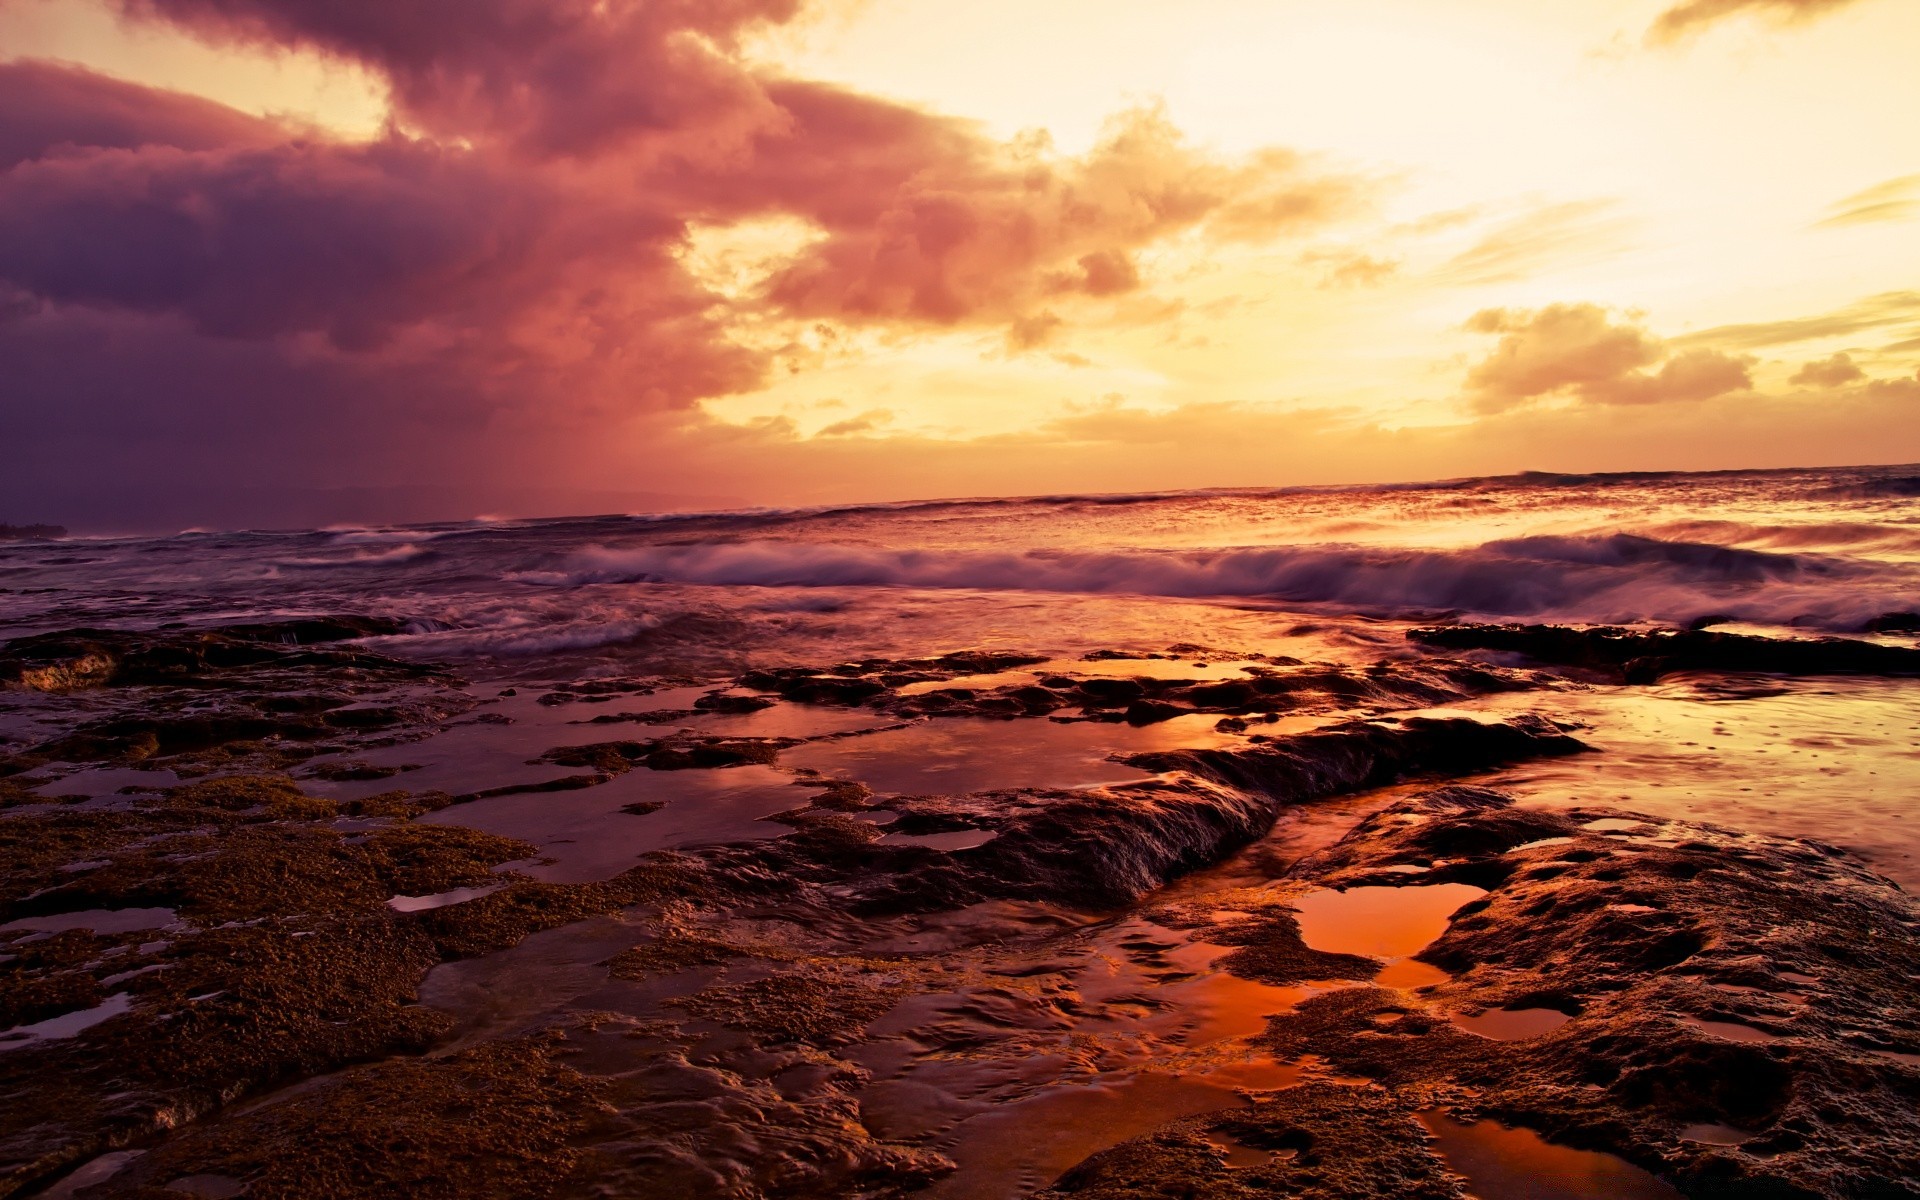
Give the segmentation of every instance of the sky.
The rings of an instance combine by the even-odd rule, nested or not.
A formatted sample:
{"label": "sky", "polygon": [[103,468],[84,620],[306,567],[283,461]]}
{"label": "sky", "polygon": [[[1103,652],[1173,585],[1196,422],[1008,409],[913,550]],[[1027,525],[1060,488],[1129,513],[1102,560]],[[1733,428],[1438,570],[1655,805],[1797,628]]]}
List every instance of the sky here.
{"label": "sky", "polygon": [[1004,0],[0,0],[0,445],[0,521],[57,521],[85,528],[271,525],[1036,493],[1389,481],[1539,470],[1705,469],[1920,461],[1920,4],[1897,0]]}

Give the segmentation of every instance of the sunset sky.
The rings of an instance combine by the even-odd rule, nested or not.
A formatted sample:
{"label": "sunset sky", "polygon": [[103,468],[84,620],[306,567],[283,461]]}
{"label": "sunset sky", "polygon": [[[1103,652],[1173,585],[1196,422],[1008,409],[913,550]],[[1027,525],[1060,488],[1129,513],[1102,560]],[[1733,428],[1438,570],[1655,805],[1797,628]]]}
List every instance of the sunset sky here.
{"label": "sunset sky", "polygon": [[0,518],[99,526],[266,524],[1045,492],[1379,481],[1517,471],[1706,468],[1920,461],[1920,3],[1888,0],[817,0],[0,0],[0,437],[8,448]]}

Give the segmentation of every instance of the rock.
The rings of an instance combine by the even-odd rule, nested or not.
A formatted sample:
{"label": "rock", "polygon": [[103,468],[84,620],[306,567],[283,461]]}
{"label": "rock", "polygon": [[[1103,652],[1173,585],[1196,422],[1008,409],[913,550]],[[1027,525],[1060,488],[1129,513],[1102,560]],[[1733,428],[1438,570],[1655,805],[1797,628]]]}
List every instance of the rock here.
{"label": "rock", "polygon": [[1465,625],[1420,628],[1408,632],[1408,638],[1426,645],[1455,650],[1479,649],[1521,654],[1536,660],[1578,667],[1625,683],[1650,683],[1680,671],[1755,672],[1806,675],[1920,676],[1920,649],[1838,638],[1786,639],[1698,630],[1632,630],[1610,627],[1576,627],[1541,625]]}

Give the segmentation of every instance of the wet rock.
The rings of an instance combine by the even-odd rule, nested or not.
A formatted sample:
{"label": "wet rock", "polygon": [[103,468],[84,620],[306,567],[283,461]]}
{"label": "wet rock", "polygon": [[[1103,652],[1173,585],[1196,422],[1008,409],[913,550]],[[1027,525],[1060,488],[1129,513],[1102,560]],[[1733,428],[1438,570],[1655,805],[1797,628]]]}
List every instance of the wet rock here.
{"label": "wet rock", "polygon": [[716,1022],[732,1029],[752,1033],[773,1043],[801,1042],[817,1046],[836,1046],[851,1040],[865,1025],[888,1011],[907,990],[906,986],[879,984],[857,977],[788,972],[734,984],[717,984],[674,1003],[692,1015]]}
{"label": "wet rock", "polygon": [[1920,611],[1900,611],[1886,613],[1868,622],[1864,631],[1887,634],[1911,634],[1920,633]]}
{"label": "wet rock", "polygon": [[798,739],[713,737],[683,734],[647,741],[621,741],[555,748],[543,755],[539,761],[568,766],[592,767],[603,776],[617,775],[641,765],[654,770],[710,769],[744,765],[763,765],[775,762],[781,749],[798,744]]}
{"label": "wet rock", "polygon": [[579,1073],[558,1058],[568,1048],[563,1034],[492,1042],[451,1056],[393,1061],[347,1071],[300,1093],[215,1125],[192,1129],[149,1152],[85,1195],[94,1200],[164,1200],[182,1195],[167,1184],[184,1176],[213,1175],[244,1183],[246,1195],[301,1200],[353,1196],[403,1196],[420,1200],[468,1200],[482,1196],[546,1196],[580,1171],[584,1156],[577,1144],[603,1122],[606,1084]]}
{"label": "wet rock", "polygon": [[812,704],[846,706],[857,705],[887,691],[887,685],[875,679],[820,674],[805,668],[788,668],[750,673],[739,680],[740,686],[774,693],[785,699]]}
{"label": "wet rock", "polygon": [[[1585,746],[1544,720],[1521,718],[1511,722],[1485,723],[1464,719],[1350,724],[1241,749],[1180,751],[1130,756],[1125,762],[1176,778],[1103,789],[1022,792],[891,800],[907,832],[927,832],[935,817],[947,828],[991,829],[999,835],[975,849],[950,854],[891,847],[901,870],[873,886],[871,903],[883,906],[956,907],[988,898],[1047,899],[1102,908],[1126,902],[1170,880],[1215,861],[1269,829],[1283,807],[1424,774],[1460,776],[1535,757],[1579,753]],[[877,846],[867,857],[884,862]]]}
{"label": "wet rock", "polygon": [[[609,884],[575,887],[518,881],[482,899],[415,914],[393,912],[387,899],[499,884],[494,867],[535,854],[530,845],[458,827],[394,824],[347,832],[332,827],[336,805],[303,794],[285,778],[236,777],[203,781],[131,799],[121,808],[20,813],[0,824],[0,913],[6,920],[100,913],[107,929],[124,910],[160,911],[167,924],[102,934],[83,927],[46,937],[21,928],[0,932],[0,1017],[15,1026],[96,1006],[110,993],[126,995],[128,1008],[67,1039],[45,1040],[0,1052],[0,1195],[64,1169],[118,1144],[185,1123],[256,1090],[366,1059],[422,1051],[446,1030],[446,1017],[415,1004],[416,983],[437,961],[510,944],[530,931],[665,895],[700,896],[699,878],[668,863],[646,863]],[[419,802],[397,793],[389,803],[416,812]]]}
{"label": "wet rock", "polygon": [[[1034,1200],[1157,1200],[1203,1196],[1212,1200],[1257,1200],[1282,1196],[1313,1200],[1458,1200],[1467,1194],[1427,1144],[1427,1136],[1407,1101],[1378,1088],[1314,1083],[1258,1095],[1249,1106],[1187,1119],[1094,1156],[1067,1172]],[[1229,1165],[1219,1147],[1225,1141],[1267,1158],[1245,1166]]]}
{"label": "wet rock", "polygon": [[775,702],[763,696],[742,695],[714,692],[701,697],[693,703],[695,709],[704,712],[739,714],[757,712],[773,706]]}
{"label": "wet rock", "polygon": [[1542,625],[1467,625],[1414,629],[1407,637],[1423,644],[1451,650],[1486,650],[1522,654],[1532,659],[1590,670],[1625,683],[1649,683],[1681,671],[1753,672],[1798,675],[1920,676],[1920,649],[1838,638],[1786,639],[1699,630],[1633,630],[1610,627],[1577,627]]}
{"label": "wet rock", "polygon": [[578,790],[606,783],[612,777],[608,774],[596,772],[568,776],[533,783],[505,785],[459,795],[453,798],[454,803],[462,803],[514,794],[534,794]]}
{"label": "wet rock", "polygon": [[351,669],[396,678],[439,675],[438,668],[391,658],[368,650],[330,645],[350,639],[403,632],[399,622],[367,617],[328,617],[197,629],[169,628],[146,632],[94,629],[78,629],[13,639],[0,646],[0,680],[11,686],[46,691],[105,686],[206,686],[229,674],[278,669]]}
{"label": "wet rock", "polygon": [[[1359,987],[1315,997],[1273,1024],[1266,1043],[1283,1056],[1310,1054],[1411,1097],[1457,1088],[1462,1111],[1494,1116],[1576,1146],[1606,1150],[1674,1180],[1694,1195],[1912,1196],[1920,1148],[1920,1069],[1896,1055],[1920,1052],[1920,1029],[1905,1001],[1920,970],[1920,909],[1896,887],[1826,845],[1594,809],[1547,812],[1514,809],[1503,795],[1453,787],[1382,811],[1296,873],[1322,887],[1409,881],[1388,869],[1409,862],[1428,866],[1417,882],[1465,881],[1490,890],[1457,912],[1445,934],[1418,956],[1452,976],[1418,994]],[[1491,1041],[1460,1028],[1450,1014],[1551,1008],[1572,1018],[1517,1041]],[[1703,1123],[1743,1131],[1739,1146],[1707,1146],[1684,1135]]]}

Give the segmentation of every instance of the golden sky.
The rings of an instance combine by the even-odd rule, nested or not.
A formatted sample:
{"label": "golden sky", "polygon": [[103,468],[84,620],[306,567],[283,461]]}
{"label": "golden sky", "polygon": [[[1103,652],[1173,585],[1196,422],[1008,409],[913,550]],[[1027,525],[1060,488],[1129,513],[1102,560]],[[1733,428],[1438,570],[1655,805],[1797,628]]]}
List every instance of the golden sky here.
{"label": "golden sky", "polygon": [[[643,198],[674,284],[700,298],[664,317],[638,265],[586,288],[580,258],[567,260],[565,300],[517,314],[503,336],[570,381],[564,401],[532,388],[491,400],[483,418],[439,414],[452,433],[433,470],[459,475],[463,463],[580,483],[782,502],[937,494],[1350,481],[1541,469],[1697,468],[1920,459],[1920,5],[1906,0],[1136,0],[869,0],[843,5],[724,0],[742,19],[686,18],[663,45],[709,57],[769,98],[730,125],[705,120],[739,90],[675,101],[707,122],[686,140],[617,151],[566,145],[544,124],[537,169],[572,196]],[[249,27],[213,0],[0,0],[0,44],[9,58],[54,60],[268,118],[283,137],[479,154],[530,110],[425,89],[399,52],[291,17]],[[738,168],[737,130],[818,126],[793,106],[825,94],[887,103],[763,167]],[[690,321],[747,365],[660,381]],[[922,155],[884,184],[911,196],[868,213],[821,182],[849,163],[848,186],[908,154]],[[376,352],[451,336],[421,332],[444,314],[427,303]],[[581,296],[622,295],[619,318],[580,328]],[[284,348],[334,326],[332,317],[260,332]],[[890,230],[913,212],[914,263],[896,264]],[[912,135],[869,128],[896,111],[926,119]],[[611,204],[593,236],[635,237]],[[486,384],[534,373],[519,359],[490,366]],[[952,207],[950,231],[919,220],[936,204]],[[392,481],[391,461],[341,483]],[[328,356],[376,353],[337,335]],[[648,110],[649,129],[700,124]]]}

